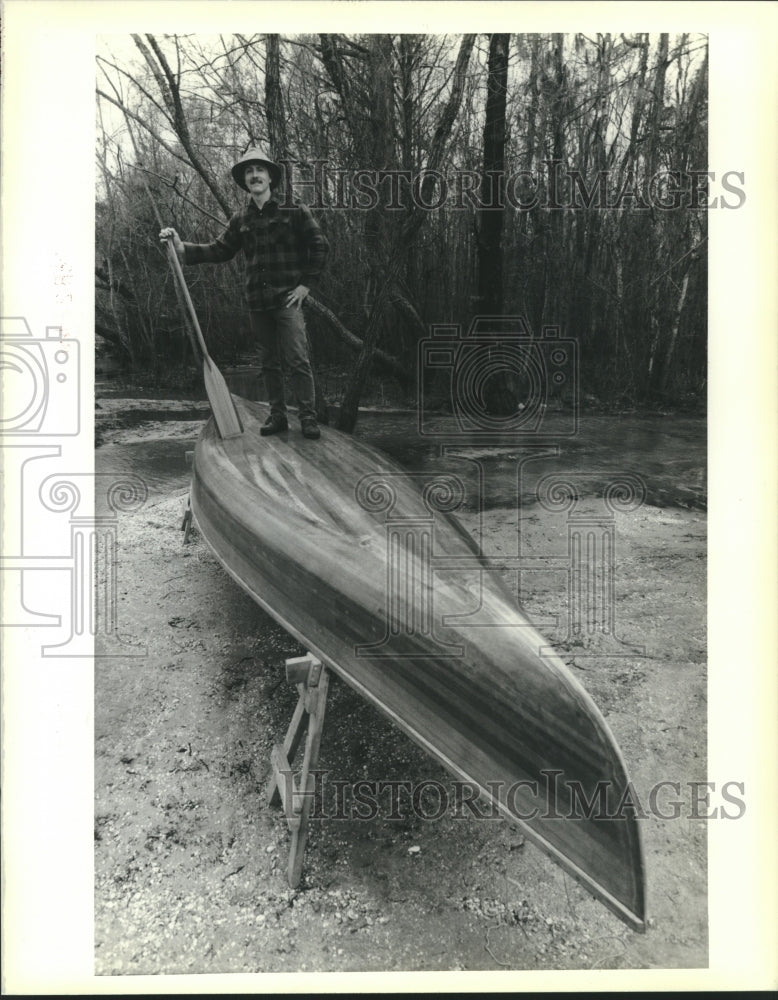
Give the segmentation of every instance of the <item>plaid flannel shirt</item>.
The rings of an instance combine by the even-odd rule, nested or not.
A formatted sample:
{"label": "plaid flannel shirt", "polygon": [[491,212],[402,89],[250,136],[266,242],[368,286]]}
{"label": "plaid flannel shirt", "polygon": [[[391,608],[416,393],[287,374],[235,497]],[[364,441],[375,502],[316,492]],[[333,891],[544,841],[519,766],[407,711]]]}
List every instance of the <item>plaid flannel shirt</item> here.
{"label": "plaid flannel shirt", "polygon": [[272,196],[260,210],[251,199],[244,210],[233,215],[224,231],[213,242],[206,244],[184,243],[186,264],[224,262],[232,259],[239,250],[244,251],[245,289],[249,307],[252,311],[283,308],[286,294],[300,284],[312,288],[325,265],[329,244],[307,205],[300,203],[287,209]]}

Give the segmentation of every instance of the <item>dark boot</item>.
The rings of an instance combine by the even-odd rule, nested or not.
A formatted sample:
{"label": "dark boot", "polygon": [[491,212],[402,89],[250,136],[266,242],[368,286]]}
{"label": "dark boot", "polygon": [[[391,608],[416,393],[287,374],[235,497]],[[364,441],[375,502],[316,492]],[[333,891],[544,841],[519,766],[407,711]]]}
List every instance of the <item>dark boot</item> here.
{"label": "dark boot", "polygon": [[271,414],[267,421],[260,429],[260,434],[263,436],[271,435],[288,429],[288,422],[286,416]]}
{"label": "dark boot", "polygon": [[310,439],[316,439],[320,438],[320,431],[316,419],[310,416],[308,417],[304,417],[301,421],[301,428],[303,436]]}

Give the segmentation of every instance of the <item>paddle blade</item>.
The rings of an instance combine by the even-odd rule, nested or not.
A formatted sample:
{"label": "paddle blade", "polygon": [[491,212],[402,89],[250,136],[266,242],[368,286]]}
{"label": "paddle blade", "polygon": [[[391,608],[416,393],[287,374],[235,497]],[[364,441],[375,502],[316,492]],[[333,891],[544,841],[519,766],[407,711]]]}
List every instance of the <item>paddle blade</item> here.
{"label": "paddle blade", "polygon": [[243,433],[243,428],[238,415],[229,389],[223,376],[210,357],[206,356],[204,360],[203,370],[205,387],[217,429],[221,438],[226,439],[238,436]]}

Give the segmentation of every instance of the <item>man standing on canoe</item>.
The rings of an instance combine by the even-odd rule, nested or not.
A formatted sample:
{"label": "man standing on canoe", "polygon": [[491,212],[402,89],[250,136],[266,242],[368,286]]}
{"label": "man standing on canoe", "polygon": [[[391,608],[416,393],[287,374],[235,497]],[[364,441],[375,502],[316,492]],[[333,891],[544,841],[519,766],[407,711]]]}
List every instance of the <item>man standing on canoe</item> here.
{"label": "man standing on canoe", "polygon": [[260,431],[264,436],[288,429],[282,363],[289,369],[303,436],[313,439],[320,438],[314,407],[314,385],[308,350],[302,304],[325,264],[329,247],[328,241],[306,205],[280,206],[274,192],[281,179],[281,168],[257,146],[248,149],[232,168],[233,179],[252,196],[245,209],[232,216],[226,228],[213,242],[206,244],[183,243],[174,228],[162,229],[160,239],[170,238],[182,264],[194,264],[229,261],[242,249],[245,263],[245,285],[251,325],[270,403],[270,416]]}

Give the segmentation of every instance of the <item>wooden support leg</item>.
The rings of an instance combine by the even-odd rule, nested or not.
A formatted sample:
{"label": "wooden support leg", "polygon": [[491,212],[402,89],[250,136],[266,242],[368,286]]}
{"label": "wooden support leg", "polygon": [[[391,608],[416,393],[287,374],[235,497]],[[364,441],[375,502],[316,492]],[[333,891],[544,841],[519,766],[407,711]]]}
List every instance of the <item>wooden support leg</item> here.
{"label": "wooden support leg", "polygon": [[[188,498],[187,507],[180,529],[184,532],[183,544],[188,544],[190,534],[193,523],[193,517],[191,507],[191,493]],[[185,458],[187,465],[191,468],[193,464],[194,451],[185,451]]]}
{"label": "wooden support leg", "polygon": [[191,507],[191,500],[190,498],[181,525],[181,530],[184,531],[184,536],[182,544],[187,544],[191,530],[193,521],[193,517]]}
{"label": "wooden support leg", "polygon": [[[330,675],[318,659],[309,654],[303,657],[286,660],[286,680],[297,685],[299,698],[283,743],[274,746],[271,757],[272,774],[267,789],[269,804],[281,802],[292,834],[288,871],[289,886],[295,889],[301,878],[305,847],[307,842],[309,817],[314,795],[314,779],[311,773],[317,766]],[[295,777],[291,767],[307,727],[305,747],[299,779]]]}

